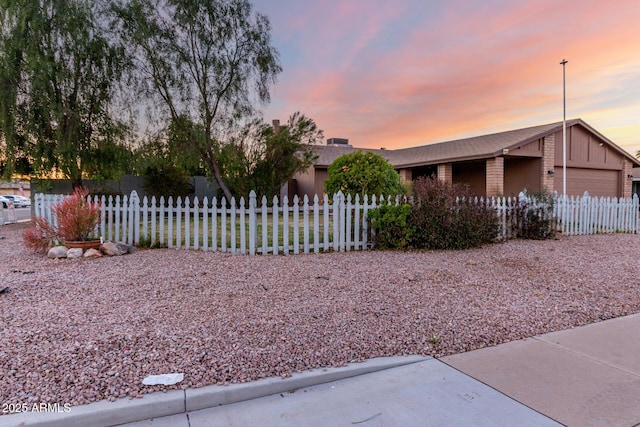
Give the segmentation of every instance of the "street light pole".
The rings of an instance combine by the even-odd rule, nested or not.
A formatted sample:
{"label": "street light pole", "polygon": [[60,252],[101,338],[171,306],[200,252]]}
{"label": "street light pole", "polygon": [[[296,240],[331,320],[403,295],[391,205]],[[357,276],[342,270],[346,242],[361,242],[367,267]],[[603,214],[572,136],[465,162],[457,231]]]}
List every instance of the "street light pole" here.
{"label": "street light pole", "polygon": [[565,67],[568,61],[564,58],[560,63],[563,67],[563,197],[566,198],[567,191],[566,184],[567,179],[566,174],[567,155],[566,142],[566,88],[565,71]]}

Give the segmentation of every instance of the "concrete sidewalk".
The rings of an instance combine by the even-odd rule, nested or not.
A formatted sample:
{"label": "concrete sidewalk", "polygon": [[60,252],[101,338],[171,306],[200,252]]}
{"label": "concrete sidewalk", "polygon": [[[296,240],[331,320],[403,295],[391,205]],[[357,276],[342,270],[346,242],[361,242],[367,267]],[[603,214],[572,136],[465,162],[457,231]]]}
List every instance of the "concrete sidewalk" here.
{"label": "concrete sidewalk", "polygon": [[347,379],[253,400],[196,411],[183,415],[130,424],[127,427],[151,427],[267,426],[348,426],[361,424],[367,426],[537,426],[560,426],[557,423],[434,359],[429,360]]}
{"label": "concrete sidewalk", "polygon": [[443,362],[492,387],[520,402],[568,426],[637,426],[640,422],[640,313],[629,316],[610,320],[501,345],[442,358]]}
{"label": "concrete sidewalk", "polygon": [[37,413],[0,416],[0,426],[91,426],[126,425],[130,427],[198,426],[305,426],[345,425],[408,426],[436,425],[453,426],[556,426],[560,423],[572,426],[634,426],[640,422],[640,314],[629,316],[447,357],[438,360],[416,356],[375,359],[341,368],[331,368],[304,372],[287,379],[273,378],[248,383],[145,395],[143,399],[122,399],[116,402],[100,402],[73,408],[66,414]]}

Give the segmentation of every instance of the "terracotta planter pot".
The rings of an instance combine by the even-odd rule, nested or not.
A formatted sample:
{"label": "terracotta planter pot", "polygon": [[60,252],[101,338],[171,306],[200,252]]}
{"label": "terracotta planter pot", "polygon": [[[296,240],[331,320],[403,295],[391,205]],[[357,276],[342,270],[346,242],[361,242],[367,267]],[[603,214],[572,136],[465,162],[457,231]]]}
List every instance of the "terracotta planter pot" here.
{"label": "terracotta planter pot", "polygon": [[65,241],[65,246],[68,248],[80,248],[84,250],[82,251],[89,249],[97,249],[101,246],[101,241],[99,240],[90,240],[86,241]]}

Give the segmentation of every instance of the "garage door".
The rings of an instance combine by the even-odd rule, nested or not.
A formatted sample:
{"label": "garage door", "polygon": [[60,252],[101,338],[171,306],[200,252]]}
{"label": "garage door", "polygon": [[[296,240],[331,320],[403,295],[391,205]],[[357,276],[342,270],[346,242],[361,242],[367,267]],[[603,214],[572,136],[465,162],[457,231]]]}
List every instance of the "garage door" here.
{"label": "garage door", "polygon": [[[580,168],[567,168],[567,195],[583,195],[586,190],[592,196],[620,197],[621,193],[619,189],[620,171],[612,170],[603,170]],[[563,184],[562,175],[563,167],[556,167],[554,177],[554,185],[557,192],[562,193]]]}

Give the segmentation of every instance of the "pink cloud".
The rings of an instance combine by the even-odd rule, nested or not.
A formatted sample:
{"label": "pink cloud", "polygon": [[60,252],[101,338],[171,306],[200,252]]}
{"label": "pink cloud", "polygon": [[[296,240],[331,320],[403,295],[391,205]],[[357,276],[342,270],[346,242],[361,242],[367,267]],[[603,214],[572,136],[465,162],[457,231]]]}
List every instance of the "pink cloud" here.
{"label": "pink cloud", "polygon": [[[361,3],[334,3],[322,8],[316,3],[305,11],[310,35],[305,35],[305,63],[285,72],[276,91],[279,114],[300,110],[316,120],[327,136],[348,137],[356,146],[389,148],[415,145],[445,139],[561,120],[562,69],[558,62],[565,57],[569,60],[567,91],[570,117],[599,120],[611,107],[593,108],[594,104],[607,102],[607,94],[616,88],[622,74],[640,70],[637,48],[640,44],[640,32],[635,31],[640,13],[640,3],[629,1],[613,6],[596,1],[577,7],[569,7],[569,3],[553,1],[538,1],[466,8],[466,3],[456,3],[439,11],[439,19],[402,29],[401,20],[405,20],[425,4],[400,2],[406,8],[381,3],[376,7],[367,8]],[[384,45],[382,38],[394,26],[398,28],[397,43],[393,48]],[[637,127],[622,123],[610,126],[637,132]],[[638,109],[638,101],[630,101],[630,108]],[[625,144],[635,136],[622,136]],[[305,31],[297,19],[297,31]],[[607,126],[605,119],[601,131],[606,134]]]}

